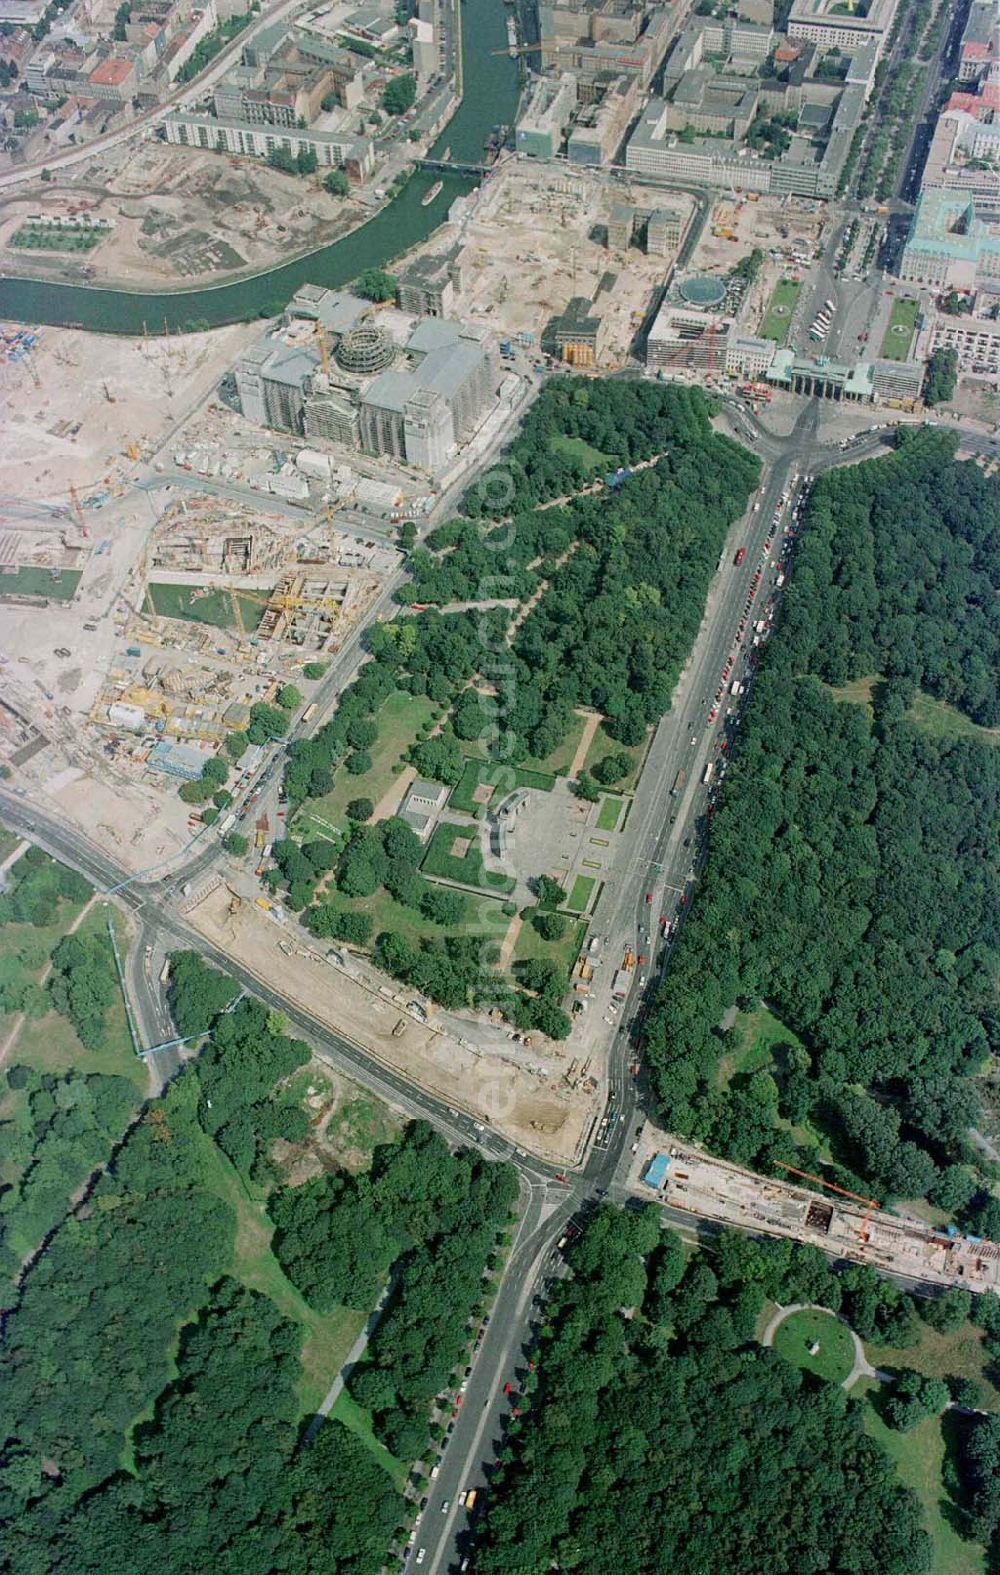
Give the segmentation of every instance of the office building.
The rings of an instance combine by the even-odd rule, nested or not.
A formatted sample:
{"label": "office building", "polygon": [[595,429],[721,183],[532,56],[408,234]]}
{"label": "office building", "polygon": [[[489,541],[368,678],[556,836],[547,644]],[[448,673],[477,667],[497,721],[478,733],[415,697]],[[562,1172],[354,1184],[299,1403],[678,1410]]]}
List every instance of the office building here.
{"label": "office building", "polygon": [[939,290],[973,290],[985,282],[1000,279],[1000,229],[978,216],[971,198],[959,192],[933,188],[923,190],[918,200],[900,264],[900,278],[906,282]]}
{"label": "office building", "polygon": [[745,335],[733,334],[727,340],[725,351],[725,369],[728,375],[756,378],[762,377],[771,365],[777,348],[774,341]]}
{"label": "office building", "polygon": [[573,297],[567,304],[565,311],[548,325],[543,335],[543,346],[551,353],[557,355],[571,365],[589,367],[597,364],[603,349],[603,320],[594,314],[592,304],[587,297]]}
{"label": "office building", "polygon": [[664,300],[648,333],[645,360],[650,368],[670,368],[676,371],[722,371],[726,365],[728,336],[731,326],[730,321],[713,314],[678,308]]}
{"label": "office building", "polygon": [[457,249],[446,256],[420,256],[399,274],[397,282],[397,303],[400,309],[415,315],[441,318],[452,316],[456,296],[461,290],[462,279]]}
{"label": "office building", "polygon": [[587,84],[588,101],[581,105],[568,137],[567,157],[570,164],[594,167],[613,162],[638,102],[639,92],[638,77],[623,75],[616,77],[599,89],[597,84]]}
{"label": "office building", "polygon": [[872,44],[881,58],[900,0],[873,0],[863,15],[860,10],[851,10],[839,0],[794,0],[786,29],[789,40],[802,39],[815,43],[825,50],[849,50],[860,44]]}
{"label": "office building", "polygon": [[685,228],[683,216],[677,209],[658,209],[650,214],[647,224],[647,234],[646,249],[649,255],[663,257],[679,249]]}
{"label": "office building", "polygon": [[515,134],[515,145],[518,152],[527,156],[551,160],[560,151],[571,121],[577,98],[577,86],[575,77],[565,74],[557,79],[540,78],[534,83],[525,109],[518,119]]}
{"label": "office building", "polygon": [[293,157],[304,151],[314,151],[320,168],[342,167],[353,180],[361,181],[374,169],[374,153],[371,141],[347,133],[315,131],[288,127],[279,127],[173,111],[164,120],[165,139],[173,144],[265,159],[276,148],[283,148]]}
{"label": "office building", "polygon": [[550,72],[572,72],[582,83],[622,75],[637,78],[640,91],[647,90],[666,53],[674,26],[669,8],[655,9],[626,0],[557,0],[553,5],[542,2],[538,7],[542,68]]}

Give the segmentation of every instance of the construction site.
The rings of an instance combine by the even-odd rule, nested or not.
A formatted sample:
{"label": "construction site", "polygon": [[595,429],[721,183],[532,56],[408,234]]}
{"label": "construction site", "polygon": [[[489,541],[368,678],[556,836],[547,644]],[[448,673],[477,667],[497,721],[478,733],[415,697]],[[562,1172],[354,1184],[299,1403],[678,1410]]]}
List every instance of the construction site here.
{"label": "construction site", "polygon": [[[52,278],[150,288],[265,267],[297,252],[327,244],[359,223],[371,209],[354,195],[333,197],[316,180],[304,189],[302,179],[270,168],[264,160],[232,159],[207,151],[172,146],[157,139],[131,140],[64,169],[56,186],[35,185],[29,194],[0,197],[0,251],[9,270]],[[17,248],[11,243],[29,215],[56,221],[83,215],[92,223],[106,223],[100,244],[84,253]]]}
{"label": "construction site", "polygon": [[[544,329],[578,298],[590,303],[602,322],[600,368],[607,371],[626,360],[636,333],[692,220],[695,199],[683,192],[656,192],[615,179],[600,170],[555,169],[514,160],[494,172],[458,221],[435,232],[433,248],[458,245],[462,279],[461,316],[489,327],[501,339],[510,338],[528,346],[541,346]],[[642,213],[663,203],[677,214],[677,227],[663,248],[652,254],[645,250]],[[639,216],[626,232],[616,222],[617,210],[633,204]]]}
{"label": "construction site", "polygon": [[[937,1288],[960,1286],[972,1292],[1000,1289],[1000,1245],[957,1233],[955,1227],[936,1229],[917,1219],[886,1212],[875,1199],[869,1199],[784,1164],[772,1180],[680,1144],[665,1133],[647,1124],[636,1147],[628,1177],[629,1190],[648,1199],[652,1194],[672,1208],[689,1212],[695,1220],[710,1220],[759,1233],[811,1243],[833,1258],[868,1264],[873,1268]],[[814,1182],[818,1191],[795,1184],[794,1176]]]}

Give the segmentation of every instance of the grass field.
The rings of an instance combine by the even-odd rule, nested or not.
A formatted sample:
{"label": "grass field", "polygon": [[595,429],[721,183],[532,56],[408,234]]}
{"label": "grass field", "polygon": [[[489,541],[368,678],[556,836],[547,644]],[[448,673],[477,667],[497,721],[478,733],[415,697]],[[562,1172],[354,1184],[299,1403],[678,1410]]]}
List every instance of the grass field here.
{"label": "grass field", "polygon": [[525,757],[520,763],[521,768],[550,774],[554,776],[567,774],[573,760],[588,718],[574,714],[572,726],[563,741],[545,757]]}
{"label": "grass field", "polygon": [[[441,822],[435,828],[421,864],[422,871],[428,875],[457,881],[486,890],[492,890],[506,893],[512,891],[516,883],[513,878],[486,869],[480,848],[478,830]],[[464,837],[468,844],[463,854],[451,852],[456,839]]]}
{"label": "grass field", "polygon": [[941,739],[962,739],[967,738],[994,745],[1000,745],[1000,728],[988,728],[975,723],[957,708],[919,690],[914,697],[909,712],[910,717],[930,736]]}
{"label": "grass field", "polygon": [[946,1435],[951,1424],[948,1416],[928,1418],[908,1432],[902,1433],[888,1427],[879,1417],[871,1404],[865,1404],[864,1428],[884,1449],[894,1462],[899,1480],[914,1493],[921,1506],[924,1528],[930,1535],[933,1547],[932,1575],[983,1575],[986,1566],[984,1552],[979,1545],[964,1541],[955,1529],[952,1519],[954,1506],[943,1485],[943,1474],[946,1464],[947,1448]]}
{"label": "grass field", "polygon": [[15,595],[43,597],[55,600],[70,601],[75,594],[83,572],[79,570],[55,570],[26,566],[11,572],[0,573],[0,596]]}
{"label": "grass field", "polygon": [[542,958],[555,964],[568,975],[582,947],[587,928],[586,921],[571,924],[562,940],[554,942],[544,940],[529,922],[525,921],[522,925],[513,952],[512,961],[516,962],[537,958]]}
{"label": "grass field", "polygon": [[775,1046],[779,1044],[800,1044],[796,1035],[762,1004],[752,1011],[739,1013],[733,1026],[726,1035],[726,1052],[718,1063],[718,1078],[720,1087],[726,1088],[735,1075],[748,1075],[771,1064]]}
{"label": "grass field", "polygon": [[352,775],[342,767],[337,768],[332,791],[320,799],[309,801],[296,818],[295,829],[297,833],[307,833],[311,822],[320,834],[328,832],[330,825],[341,830],[346,827],[346,807],[354,798],[365,797],[377,805],[392,784],[396,774],[393,770],[403,759],[423,725],[436,717],[439,708],[426,697],[398,691],[389,696],[375,717],[379,731],[377,740],[369,751],[372,762],[370,770],[362,775]]}
{"label": "grass field", "polygon": [[[853,1368],[854,1356],[853,1342],[849,1329],[830,1313],[812,1309],[804,1309],[790,1315],[780,1323],[774,1334],[773,1349],[791,1363],[833,1383],[841,1384]],[[819,1349],[814,1356],[811,1352],[811,1347],[818,1343]]]}
{"label": "grass field", "polygon": [[588,469],[595,471],[608,469],[614,465],[613,458],[589,444],[582,438],[555,432],[550,438],[549,445],[552,452],[564,454],[581,460]]}
{"label": "grass field", "polygon": [[237,628],[237,619],[233,604],[235,599],[239,603],[240,618],[246,632],[251,633],[257,628],[264,610],[264,599],[244,593],[229,593],[221,589],[164,583],[150,583],[147,587],[147,609],[158,616],[202,623],[225,629]]}
{"label": "grass field", "polygon": [[627,791],[633,789],[638,778],[648,745],[650,734],[640,745],[630,746],[621,745],[611,738],[602,722],[595,731],[583,766],[588,772],[593,770],[594,765],[608,755],[614,753],[623,753],[629,756],[633,763],[631,770],[626,778],[614,784],[616,790]]}
{"label": "grass field", "polygon": [[873,714],[872,700],[874,688],[880,681],[880,674],[864,676],[839,687],[830,687],[830,691],[836,703],[855,704],[865,708],[870,718]]}
{"label": "grass field", "polygon": [[981,1389],[980,1405],[985,1410],[1000,1411],[1000,1394],[990,1378],[991,1361],[983,1347],[981,1331],[967,1323],[951,1334],[939,1333],[921,1322],[919,1344],[901,1349],[869,1343],[865,1347],[873,1366],[887,1368],[911,1368],[931,1378],[963,1377],[976,1381]]}
{"label": "grass field", "polygon": [[378,1461],[390,1474],[398,1490],[402,1492],[409,1474],[407,1466],[397,1460],[376,1438],[373,1432],[369,1413],[355,1402],[345,1389],[341,1391],[330,1412],[330,1416],[340,1422],[364,1443]]}
{"label": "grass field", "polygon": [[[312,1309],[287,1277],[270,1247],[274,1229],[262,1200],[250,1197],[236,1169],[209,1136],[196,1129],[195,1145],[191,1155],[192,1174],[230,1206],[236,1215],[236,1230],[230,1262],[220,1263],[218,1272],[230,1271],[247,1285],[267,1295],[287,1317],[299,1324],[303,1331],[302,1366],[298,1389],[304,1414],[314,1412],[328,1390],[366,1319],[360,1310],[339,1307],[325,1314]],[[192,1078],[189,1088],[181,1086],[181,1097],[197,1098],[197,1085]]]}
{"label": "grass field", "polygon": [[581,875],[576,877],[566,902],[566,907],[573,912],[584,912],[590,900],[597,878]]}
{"label": "grass field", "polygon": [[800,284],[787,279],[782,279],[776,285],[759,329],[759,337],[770,339],[781,345],[785,343],[791,323],[792,316],[801,288]]}
{"label": "grass field", "polygon": [[[449,807],[473,815],[478,819],[483,818],[490,804],[496,804],[516,788],[524,787],[550,792],[555,782],[555,777],[549,773],[520,766],[515,767],[469,758],[462,777],[448,799]],[[488,800],[477,803],[474,797],[477,787],[489,786],[493,789]]]}
{"label": "grass field", "polygon": [[612,796],[606,796],[601,803],[596,823],[596,829],[603,831],[614,830],[617,826],[621,813],[623,800]]}
{"label": "grass field", "polygon": [[462,894],[466,899],[465,918],[452,930],[425,919],[418,911],[397,902],[383,887],[370,897],[363,899],[344,899],[340,905],[345,911],[370,913],[373,920],[373,941],[382,931],[391,931],[418,945],[424,938],[441,938],[457,929],[464,934],[484,934],[501,940],[510,921],[501,913],[501,899],[484,892],[480,895]]}
{"label": "grass field", "polygon": [[0,823],[0,861],[5,860],[15,849],[20,843],[22,839]]}
{"label": "grass field", "polygon": [[908,358],[919,310],[919,303],[915,298],[897,297],[893,303],[889,321],[881,343],[880,356],[884,359],[903,361]]}

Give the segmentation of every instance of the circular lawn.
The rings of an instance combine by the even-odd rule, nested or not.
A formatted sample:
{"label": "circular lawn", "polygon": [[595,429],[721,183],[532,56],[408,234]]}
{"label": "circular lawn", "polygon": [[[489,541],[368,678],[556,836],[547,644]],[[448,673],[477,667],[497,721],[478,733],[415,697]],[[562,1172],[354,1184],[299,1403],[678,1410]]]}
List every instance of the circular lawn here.
{"label": "circular lawn", "polygon": [[[814,1309],[801,1309],[790,1314],[775,1329],[772,1342],[774,1350],[788,1361],[834,1383],[841,1384],[854,1366],[854,1342],[849,1328],[830,1313]],[[813,1346],[819,1346],[814,1355]]]}

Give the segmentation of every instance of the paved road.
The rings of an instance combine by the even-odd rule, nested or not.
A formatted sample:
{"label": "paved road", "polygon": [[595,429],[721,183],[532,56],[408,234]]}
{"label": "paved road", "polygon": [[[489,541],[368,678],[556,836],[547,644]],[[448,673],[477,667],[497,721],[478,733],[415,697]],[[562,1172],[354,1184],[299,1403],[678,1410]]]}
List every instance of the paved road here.
{"label": "paved road", "polygon": [[[115,889],[136,918],[141,934],[127,970],[138,1019],[152,1043],[167,1023],[158,982],[159,962],[167,949],[194,948],[264,1002],[286,1013],[292,1028],[313,1043],[316,1054],[404,1114],[430,1120],[455,1143],[478,1143],[490,1157],[514,1159],[527,1199],[497,1299],[418,1532],[416,1547],[424,1547],[428,1575],[460,1557],[468,1529],[457,1493],[486,1479],[512,1402],[502,1394],[504,1382],[514,1382],[531,1329],[532,1304],[539,1286],[559,1270],[558,1242],[572,1216],[606,1196],[621,1202],[639,1108],[639,1088],[628,1072],[630,1050],[627,1033],[617,1029],[610,1060],[615,1117],[579,1172],[563,1174],[544,1162],[511,1149],[509,1143],[372,1060],[365,1050],[331,1031],[274,986],[261,983],[234,958],[207,943],[176,911],[179,884],[203,877],[219,854],[217,842],[199,851],[184,871],[165,880],[142,883],[78,832],[8,788],[0,786],[0,809],[7,824],[86,874],[101,891]],[[740,571],[724,558],[692,656],[680,704],[658,731],[633,811],[632,855],[613,893],[611,927],[621,939],[644,927],[646,891],[684,888],[707,801],[697,779],[733,718],[707,724],[707,706],[730,649],[776,504],[792,471],[836,463],[840,456],[818,441],[819,406],[806,405],[792,435],[776,439],[736,406],[735,418],[769,465],[760,502],[731,532],[727,554],[739,543],[748,549]],[[324,681],[323,707],[331,707],[352,663],[347,649]],[[689,769],[688,785],[679,804],[668,793],[681,760]],[[691,1238],[691,1216],[664,1207],[664,1217]],[[642,1006],[638,979],[621,1017],[629,1024]],[[175,1051],[161,1052],[160,1075],[169,1075],[177,1063]]]}

